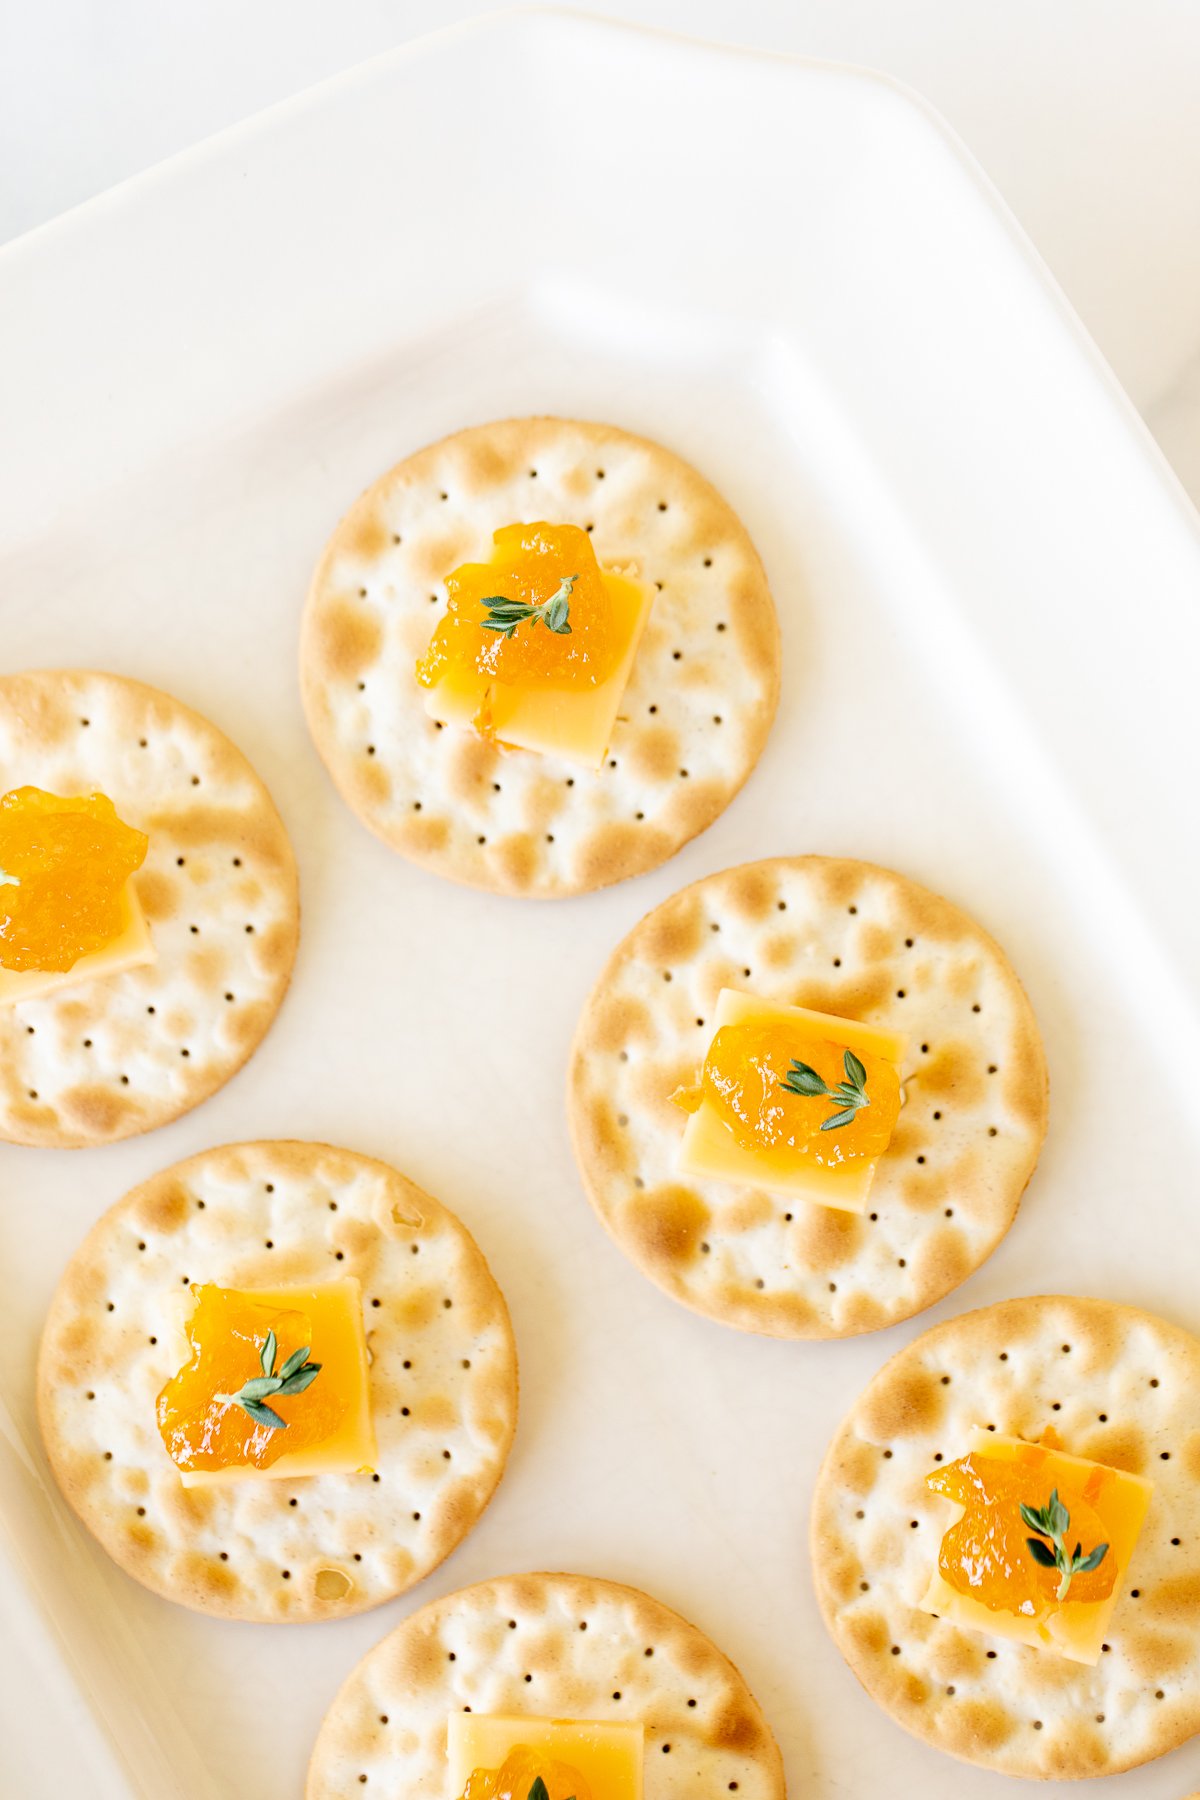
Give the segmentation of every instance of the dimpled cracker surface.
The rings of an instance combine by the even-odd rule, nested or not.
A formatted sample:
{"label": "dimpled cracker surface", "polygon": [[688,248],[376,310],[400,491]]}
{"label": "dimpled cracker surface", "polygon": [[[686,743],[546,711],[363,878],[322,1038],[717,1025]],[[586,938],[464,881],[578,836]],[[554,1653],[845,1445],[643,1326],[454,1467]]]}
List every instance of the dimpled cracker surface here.
{"label": "dimpled cracker surface", "polygon": [[[441,1562],[478,1520],[500,1479],[515,1428],[518,1389],[515,1349],[506,1307],[478,1246],[455,1216],[387,1165],[353,1153],[305,1142],[266,1142],[217,1148],[170,1168],[127,1195],[104,1215],[74,1257],[60,1284],[46,1323],[38,1369],[38,1414],[50,1462],[70,1504],[124,1570],[162,1595],[208,1613],[264,1621],[308,1621],[358,1612],[407,1590]],[[346,1274],[358,1278],[362,1292],[378,1453],[375,1474],[319,1476],[184,1489],[154,1423],[156,1395],[183,1359],[180,1331],[188,1284],[210,1282],[246,1289],[317,1282]]]}
{"label": "dimpled cracker surface", "polygon": [[240,1068],[266,1033],[288,987],[298,939],[299,905],[295,860],[282,822],[260,779],[233,744],[209,722],[169,695],[123,677],[83,671],[44,671],[0,677],[0,793],[28,784],[65,796],[101,791],[113,800],[120,818],[149,835],[148,856],[132,878],[158,954],[154,963],[0,1008],[0,1139],[31,1145],[75,1147],[111,1142],[167,1123],[208,1097]]}
{"label": "dimpled cracker surface", "polygon": [[[1011,1224],[1045,1135],[1048,1081],[1039,1032],[1021,986],[998,946],[961,910],[898,874],[861,862],[809,856],[747,864],[701,880],[652,911],[616,949],[587,1003],[572,1050],[568,1090],[572,1135],[585,1186],[603,1222],[626,1253],[673,1298],[727,1324],[780,1337],[836,1337],[865,1332],[907,1317],[948,1293],[986,1258]],[[879,1162],[864,1215],[834,1210],[785,1195],[677,1174],[675,1162],[687,1115],[669,1099],[677,1086],[695,1083],[712,1035],[711,1015],[725,986],[904,1032],[908,1040],[902,1075],[904,1102],[890,1145]]]}
{"label": "dimpled cracker surface", "polygon": [[[517,895],[550,898],[591,890],[655,867],[713,821],[745,782],[763,747],[777,703],[780,653],[777,619],[761,563],[745,529],[724,500],[695,470],[663,447],[610,426],[533,417],[467,429],[416,453],[376,482],[341,521],[314,576],[303,624],[301,669],[304,704],[316,745],[348,805],[387,844],[437,873],[471,885]],[[445,607],[444,577],[462,562],[488,558],[495,528],[538,519],[588,528],[601,565],[634,571],[657,589],[603,767],[596,772],[550,755],[498,747],[469,729],[442,727],[427,714],[413,669]]]}
{"label": "dimpled cracker surface", "polygon": [[[1156,1316],[1101,1300],[1044,1297],[1013,1300],[959,1317],[926,1333],[891,1360],[869,1385],[834,1439],[818,1480],[812,1519],[812,1544],[818,1600],[834,1638],[867,1691],[906,1728],[944,1751],[1011,1775],[1064,1779],[1113,1773],[1159,1756],[1200,1728],[1200,1341]],[[1065,1451],[1150,1478],[1156,1483],[1146,1521],[1118,1595],[1099,1663],[1093,1668],[941,1621],[919,1609],[944,1534],[958,1511],[924,1487],[924,1475],[965,1453],[973,1426],[1035,1440],[1052,1426]]]}
{"label": "dimpled cracker surface", "polygon": [[533,1573],[481,1583],[434,1602],[406,1620],[363,1659],[341,1689],[323,1723],[310,1766],[305,1800],[350,1800],[365,1790],[377,1800],[455,1800],[446,1789],[446,1717],[451,1711],[645,1722],[645,1800],[738,1793],[739,1800],[783,1800],[786,1790],[780,1755],[765,1719],[738,1671],[699,1630],[644,1593],[603,1580],[578,1575]]}

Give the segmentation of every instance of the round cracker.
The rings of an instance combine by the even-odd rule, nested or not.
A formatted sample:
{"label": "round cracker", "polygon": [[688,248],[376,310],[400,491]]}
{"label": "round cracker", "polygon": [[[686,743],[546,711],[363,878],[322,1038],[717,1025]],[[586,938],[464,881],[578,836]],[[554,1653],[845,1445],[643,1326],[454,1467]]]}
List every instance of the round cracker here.
{"label": "round cracker", "polygon": [[78,1147],[112,1142],[168,1123],[209,1097],[236,1073],[266,1034],[287,989],[298,943],[299,905],[296,864],[285,829],[264,785],[241,753],[215,726],[171,696],[131,679],[95,672],[58,670],[0,676],[0,793],[28,784],[62,795],[104,792],[122,819],[150,837],[146,860],[132,878],[158,953],[155,963],[0,1008],[0,1139],[27,1145]]}
{"label": "round cracker", "polygon": [[[278,1141],[224,1146],[183,1161],[130,1192],[100,1219],[66,1270],[48,1315],[38,1365],[38,1417],[51,1466],[71,1506],[111,1556],[131,1575],[161,1595],[206,1613],[260,1621],[306,1621],[354,1614],[404,1592],[439,1565],[476,1523],[499,1483],[515,1429],[518,1385],[515,1347],[505,1302],[475,1242],[457,1217],[389,1166],[368,1157],[318,1144]],[[374,1474],[334,1475],[185,1489],[161,1442],[155,1420],[155,1397],[180,1364],[178,1297],[193,1282],[247,1289],[311,1283],[354,1275],[362,1289],[378,1450]]]}
{"label": "round cracker", "polygon": [[735,1666],[697,1628],[643,1592],[600,1579],[570,1574],[530,1573],[484,1582],[435,1601],[407,1619],[364,1658],[340,1690],[320,1730],[309,1770],[305,1800],[341,1800],[365,1787],[381,1800],[446,1800],[446,1718],[451,1711],[645,1722],[645,1800],[667,1800],[737,1791],[740,1800],[784,1800],[786,1789],[780,1754],[760,1709]]}
{"label": "round cracker", "polygon": [[[304,618],[300,664],[304,705],[317,748],[348,805],[385,843],[438,874],[473,886],[526,897],[554,898],[589,891],[654,868],[714,821],[742,786],[763,749],[778,698],[780,651],[777,619],[760,560],[743,525],[722,497],[692,467],[658,444],[604,424],[530,417],[463,430],[408,457],[368,489],[341,521],[315,573]],[[488,558],[495,528],[538,519],[587,527],[603,566],[635,569],[658,589],[602,769],[594,772],[554,756],[502,748],[468,729],[441,727],[427,713],[413,670],[444,608],[444,577],[460,563]]]}
{"label": "round cracker", "polygon": [[[915,1735],[960,1758],[1016,1776],[1064,1779],[1116,1773],[1162,1754],[1200,1730],[1200,1438],[1195,1400],[1200,1388],[1200,1341],[1162,1319],[1110,1301],[1054,1296],[1012,1300],[958,1317],[927,1332],[895,1356],[868,1386],[833,1441],[819,1477],[811,1522],[817,1595],[828,1627],[857,1677],[884,1709]],[[971,1428],[990,1425],[1033,1442],[1052,1426],[1066,1452],[1152,1478],[1156,1489],[1108,1630],[1108,1644],[1094,1668],[936,1619],[918,1607],[955,1509],[923,1485],[938,1456],[947,1463],[966,1452]]]}
{"label": "round cracker", "polygon": [[[726,1324],[783,1338],[843,1337],[889,1325],[933,1304],[979,1266],[1009,1229],[1047,1127],[1047,1078],[1041,1041],[1027,997],[999,947],[966,913],[899,874],[863,862],[810,856],[753,862],[700,880],[654,909],[616,949],[587,1002],[572,1049],[567,1087],[572,1135],[586,1189],[605,1226],[632,1260],[674,1299]],[[838,1211],[779,1194],[680,1175],[674,1166],[687,1117],[669,1098],[678,1086],[695,1082],[712,1034],[710,1019],[722,986],[904,1032],[908,1043],[901,1071],[905,1103],[872,1185],[867,1214]]]}

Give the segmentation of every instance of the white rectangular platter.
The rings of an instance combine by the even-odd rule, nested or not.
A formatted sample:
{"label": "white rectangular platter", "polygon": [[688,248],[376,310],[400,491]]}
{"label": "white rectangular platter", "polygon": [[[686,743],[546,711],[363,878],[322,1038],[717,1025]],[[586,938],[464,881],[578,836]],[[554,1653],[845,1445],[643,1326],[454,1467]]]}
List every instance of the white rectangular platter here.
{"label": "white rectangular platter", "polygon": [[[1123,1298],[1200,1328],[1200,1164],[1195,693],[1200,657],[1200,550],[1194,517],[1118,391],[976,168],[915,98],[862,72],[749,56],[546,13],[518,13],[450,32],[333,82],[23,240],[0,256],[0,657],[5,668],[73,664],[115,669],[170,689],[226,729],[269,782],[301,859],[304,917],[297,978],[275,1029],[248,1068],[204,1108],[153,1136],[92,1153],[0,1149],[0,1792],[24,1800],[85,1791],[99,1800],[291,1800],[322,1711],[359,1655],[422,1599],[512,1568],[578,1568],[642,1585],[701,1624],[743,1669],[780,1739],[795,1800],[890,1793],[986,1800],[1006,1784],[912,1742],[862,1695],[818,1621],[805,1548],[812,1479],[836,1421],[882,1360],[934,1320],[1012,1294],[1058,1289]],[[97,1213],[152,1171],[213,1143],[284,1135],[320,1137],[388,1158],[458,1211],[481,1242],[511,1303],[522,1360],[522,1417],[511,1468],[487,1517],[447,1565],[408,1599],[344,1624],[279,1629],[218,1623],[166,1605],[109,1568],[47,1490],[32,1415],[32,1369],[41,1318],[65,1259]],[[568,1149],[561,1096],[567,1046],[583,998],[610,947],[650,907],[691,878],[753,856],[810,849],[894,864],[969,908],[1003,941],[1028,987],[1046,1036],[1054,1089],[1051,1134],[1016,1227],[988,1265],[931,1314],[876,1337],[821,1346],[755,1340],[693,1318],[650,1287],[605,1239],[583,1196]],[[609,419],[662,440],[698,464],[740,511],[763,554],[782,617],[786,663],[781,713],[758,774],[720,822],[656,874],[581,901],[523,905],[441,885],[383,850],[337,801],[302,727],[295,670],[298,618],[310,566],[344,505],[389,462],[458,425],[535,410]],[[1107,1785],[1114,1800],[1175,1800],[1200,1783],[1200,1745]],[[464,1068],[492,1068],[485,1091],[464,1094]]]}

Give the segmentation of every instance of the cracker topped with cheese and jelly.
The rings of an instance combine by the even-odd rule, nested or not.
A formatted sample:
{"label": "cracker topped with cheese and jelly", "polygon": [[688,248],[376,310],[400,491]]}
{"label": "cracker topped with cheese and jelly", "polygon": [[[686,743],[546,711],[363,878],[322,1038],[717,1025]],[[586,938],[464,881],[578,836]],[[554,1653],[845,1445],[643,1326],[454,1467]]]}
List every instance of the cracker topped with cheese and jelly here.
{"label": "cracker topped with cheese and jelly", "polygon": [[1200,1436],[1194,1399],[1200,1388],[1200,1341],[1164,1320],[1108,1301],[1054,1296],[1011,1300],[955,1319],[924,1334],[893,1358],[866,1388],[834,1439],[819,1475],[812,1516],[812,1550],[818,1599],[832,1635],[864,1687],[900,1724],[942,1750],[1007,1774],[1060,1780],[1101,1775],[1140,1765],[1193,1735],[1200,1723]]}
{"label": "cracker topped with cheese and jelly", "polygon": [[46,671],[0,677],[0,1139],[28,1145],[75,1147],[111,1142],[167,1123],[212,1094],[242,1066],[268,1030],[287,989],[297,946],[299,910],[296,864],[283,824],[263,784],[238,750],[208,721],[168,695],[123,677],[83,671]]}
{"label": "cracker topped with cheese and jelly", "polygon": [[586,1189],[602,1220],[623,1250],[673,1298],[726,1324],[779,1337],[844,1337],[894,1323],[942,1298],[984,1260],[1010,1227],[1047,1126],[1047,1078],[1040,1035],[1021,985],[996,942],[962,910],[897,873],[856,861],[810,856],[750,863],[701,880],[651,911],[614,952],[587,1002],[572,1049],[568,1086],[572,1136]]}
{"label": "cracker topped with cheese and jelly", "polygon": [[340,1800],[364,1788],[380,1800],[497,1800],[497,1796],[541,1799],[538,1781],[549,1800],[651,1800],[737,1793],[740,1800],[785,1800],[785,1781],[778,1747],[741,1674],[702,1632],[656,1600],[634,1589],[583,1575],[531,1573],[487,1581],[434,1601],[404,1621],[362,1660],[338,1693],[321,1727],[309,1769],[305,1800]]}
{"label": "cracker topped with cheese and jelly", "polygon": [[926,1486],[961,1510],[943,1537],[923,1606],[929,1613],[990,1635],[998,1634],[1065,1658],[1094,1665],[1099,1660],[1121,1579],[1126,1575],[1151,1498],[1154,1483],[1144,1477],[1067,1453],[1057,1446],[1060,1434],[1051,1426],[1037,1443],[976,1427],[964,1455],[927,1473]]}
{"label": "cracker topped with cheese and jelly", "polygon": [[475,1524],[500,1480],[516,1424],[516,1352],[505,1304],[480,1251],[460,1221],[389,1166],[367,1157],[317,1144],[284,1141],[234,1145],[193,1156],[135,1189],[103,1216],[69,1264],[47,1318],[38,1367],[38,1416],[51,1466],[71,1506],[116,1562],[155,1592],[199,1610],[228,1617],[283,1622],[346,1616],[405,1592],[441,1562]]}
{"label": "cracker topped with cheese and jelly", "polygon": [[498,892],[548,898],[588,891],[655,867],[716,818],[745,781],[763,748],[778,698],[779,627],[761,563],[739,518],[698,472],[662,446],[607,425],[530,417],[470,428],[419,451],[378,480],[342,519],[315,574],[303,620],[301,667],[304,706],[318,750],[350,808],[387,844],[440,875]]}

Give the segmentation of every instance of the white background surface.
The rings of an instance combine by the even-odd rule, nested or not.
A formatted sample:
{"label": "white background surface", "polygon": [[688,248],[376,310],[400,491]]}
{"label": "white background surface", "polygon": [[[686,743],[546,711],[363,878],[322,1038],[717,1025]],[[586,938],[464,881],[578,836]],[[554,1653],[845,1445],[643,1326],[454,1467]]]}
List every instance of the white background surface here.
{"label": "white background surface", "polygon": [[[925,93],[958,129],[1005,194],[1197,498],[1200,494],[1200,125],[1194,98],[1200,87],[1200,6],[1155,0],[1115,5],[1010,0],[1003,6],[936,0],[901,7],[879,0],[835,4],[652,0],[611,9],[621,16],[759,46],[870,64],[898,75]],[[379,0],[265,0],[185,9],[148,0],[26,6],[0,0],[0,237],[11,236],[237,119],[413,34],[477,9],[433,0],[386,4]],[[56,1742],[71,1723],[38,1715],[38,1689],[23,1644],[0,1644],[0,1800],[44,1800]],[[1037,1276],[1022,1262],[1006,1286],[1029,1290]],[[971,1298],[994,1298],[1007,1284],[999,1266],[994,1283]],[[880,1360],[872,1346],[863,1368]]]}
{"label": "white background surface", "polygon": [[[1193,0],[613,0],[588,9],[724,41],[876,66],[908,82],[930,99],[964,138],[1016,212],[1195,498],[1200,498],[1200,61],[1200,6]],[[487,9],[470,0],[108,0],[0,0],[0,242],[240,119],[423,31]]]}

